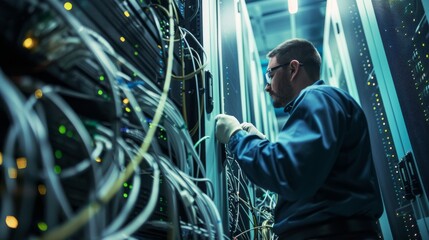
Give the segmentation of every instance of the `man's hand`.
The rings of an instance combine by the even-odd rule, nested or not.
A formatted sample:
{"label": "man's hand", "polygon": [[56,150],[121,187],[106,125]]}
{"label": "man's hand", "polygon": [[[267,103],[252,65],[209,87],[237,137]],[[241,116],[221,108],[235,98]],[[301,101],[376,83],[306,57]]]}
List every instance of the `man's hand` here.
{"label": "man's hand", "polygon": [[251,123],[250,123],[245,122],[241,124],[242,129],[249,133],[250,134],[257,135],[259,138],[264,139],[267,137],[263,134]]}
{"label": "man's hand", "polygon": [[227,144],[232,134],[237,131],[242,129],[239,122],[234,116],[223,114],[218,114],[215,119],[216,121],[216,129],[215,127],[216,134],[215,132],[216,137],[220,143]]}

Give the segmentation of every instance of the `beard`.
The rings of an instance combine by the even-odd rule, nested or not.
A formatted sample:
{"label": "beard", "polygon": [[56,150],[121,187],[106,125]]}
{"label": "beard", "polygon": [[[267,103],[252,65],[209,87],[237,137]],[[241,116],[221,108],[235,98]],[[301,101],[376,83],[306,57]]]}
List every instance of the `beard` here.
{"label": "beard", "polygon": [[280,108],[284,107],[282,103],[279,101],[275,99],[273,99],[272,103],[274,108]]}
{"label": "beard", "polygon": [[270,92],[269,92],[272,99],[272,103],[275,108],[282,108],[286,107],[287,104],[294,99],[295,93],[293,88],[291,84],[287,81],[283,81],[282,84],[278,85],[274,88],[275,90],[274,92],[272,88]]}
{"label": "beard", "polygon": [[271,92],[273,93],[269,94],[271,95],[273,107],[276,108],[281,108],[286,106],[287,102],[285,101],[285,97],[279,94]]}

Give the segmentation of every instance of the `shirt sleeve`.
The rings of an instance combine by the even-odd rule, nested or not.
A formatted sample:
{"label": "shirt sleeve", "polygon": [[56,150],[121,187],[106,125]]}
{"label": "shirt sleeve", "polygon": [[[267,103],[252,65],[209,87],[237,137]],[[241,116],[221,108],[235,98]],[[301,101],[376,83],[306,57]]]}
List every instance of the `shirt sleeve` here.
{"label": "shirt sleeve", "polygon": [[285,125],[279,133],[277,142],[262,140],[252,135],[248,135],[240,131],[233,135],[228,144],[228,148],[235,157],[242,169],[251,181],[264,188],[277,193],[287,200],[292,201],[313,195],[325,181],[337,158],[342,140],[341,132],[346,126],[344,108],[332,97],[325,92],[314,89],[301,93],[295,101],[291,114]]}

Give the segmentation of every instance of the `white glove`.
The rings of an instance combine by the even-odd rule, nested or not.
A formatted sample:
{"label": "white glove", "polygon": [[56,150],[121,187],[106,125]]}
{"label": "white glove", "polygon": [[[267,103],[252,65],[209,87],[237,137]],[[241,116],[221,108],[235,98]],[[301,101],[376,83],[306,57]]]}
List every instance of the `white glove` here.
{"label": "white glove", "polygon": [[220,143],[227,144],[229,140],[233,133],[237,131],[242,129],[239,122],[234,116],[223,114],[218,114],[215,119],[216,121],[216,129],[215,127],[216,134],[215,132],[216,137]]}
{"label": "white glove", "polygon": [[242,129],[249,133],[250,134],[256,135],[260,138],[262,139],[266,139],[266,136],[259,131],[252,123],[244,122],[241,125]]}

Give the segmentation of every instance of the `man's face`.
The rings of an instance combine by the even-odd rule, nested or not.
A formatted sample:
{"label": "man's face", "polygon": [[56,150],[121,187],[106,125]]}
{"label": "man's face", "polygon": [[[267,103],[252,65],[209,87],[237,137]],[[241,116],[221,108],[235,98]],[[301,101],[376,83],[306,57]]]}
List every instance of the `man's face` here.
{"label": "man's face", "polygon": [[273,106],[277,108],[280,107],[284,107],[293,99],[294,93],[293,88],[290,81],[290,72],[289,70],[290,66],[289,64],[276,68],[276,67],[286,63],[279,63],[278,64],[276,56],[270,59],[267,69],[270,78],[270,83],[265,86],[265,91],[269,93],[273,101]]}

